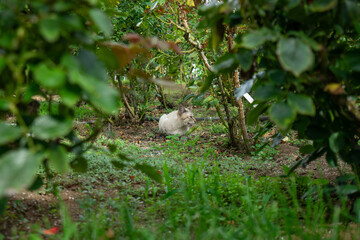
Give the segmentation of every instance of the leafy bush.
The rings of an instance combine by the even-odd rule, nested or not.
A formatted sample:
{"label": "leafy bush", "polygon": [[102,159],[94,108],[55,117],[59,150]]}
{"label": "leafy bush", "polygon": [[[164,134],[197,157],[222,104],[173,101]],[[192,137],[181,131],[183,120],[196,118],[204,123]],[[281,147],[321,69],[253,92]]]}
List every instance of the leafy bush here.
{"label": "leafy bush", "polygon": [[220,73],[226,73],[238,66],[244,74],[249,70],[249,66],[255,66],[255,71],[260,73],[247,82],[243,83],[243,87],[237,90],[236,97],[240,97],[254,85],[254,94],[257,106],[247,114],[248,125],[256,122],[260,114],[267,112],[272,122],[276,123],[281,132],[285,133],[292,129],[296,130],[299,138],[313,140],[312,151],[309,155],[297,163],[290,172],[300,165],[305,166],[319,157],[325,154],[328,162],[331,166],[337,166],[338,158],[350,164],[359,184],[360,170],[360,151],[357,143],[360,135],[360,113],[357,103],[359,101],[360,89],[358,82],[360,71],[359,65],[360,59],[360,2],[352,0],[297,1],[267,1],[241,1],[237,3],[229,1],[202,7],[199,12],[203,15],[203,23],[212,28],[212,39],[219,39],[216,35],[225,31],[229,34],[236,34],[234,49],[218,60],[214,67]]}

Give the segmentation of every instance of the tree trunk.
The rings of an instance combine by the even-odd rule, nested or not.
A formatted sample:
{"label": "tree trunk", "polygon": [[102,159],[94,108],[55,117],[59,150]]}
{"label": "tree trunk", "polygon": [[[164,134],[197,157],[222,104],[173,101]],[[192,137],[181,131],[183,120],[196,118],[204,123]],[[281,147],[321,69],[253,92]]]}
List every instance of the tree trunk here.
{"label": "tree trunk", "polygon": [[120,79],[116,79],[116,75],[115,73],[113,83],[118,86],[120,92],[121,98],[124,104],[126,111],[126,112],[129,117],[131,121],[136,121],[137,119],[135,112],[133,110],[130,105],[124,92],[124,91],[122,83]]}
{"label": "tree trunk", "polygon": [[[241,97],[240,99],[239,97],[238,103],[239,121],[240,121],[241,133],[245,146],[247,153],[251,153],[251,149],[248,135],[246,127],[246,124],[244,110]],[[239,88],[240,86],[239,75],[239,71],[236,69],[233,74],[234,84],[236,88]],[[229,50],[230,52],[233,48],[233,33],[229,31],[228,36],[228,40]]]}

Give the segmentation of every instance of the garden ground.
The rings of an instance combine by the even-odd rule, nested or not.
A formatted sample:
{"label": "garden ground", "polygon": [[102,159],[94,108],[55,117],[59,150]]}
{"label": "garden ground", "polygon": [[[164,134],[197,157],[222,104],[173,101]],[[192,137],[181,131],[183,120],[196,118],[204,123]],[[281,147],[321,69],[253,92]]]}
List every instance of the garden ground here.
{"label": "garden ground", "polygon": [[[188,137],[180,140],[176,138],[162,138],[157,132],[157,122],[147,121],[140,125],[130,126],[128,125],[113,127],[110,139],[106,128],[96,141],[96,145],[106,150],[108,144],[115,141],[121,152],[125,152],[131,158],[147,162],[155,167],[164,177],[166,184],[156,184],[130,167],[118,170],[108,166],[110,159],[98,151],[93,151],[87,156],[90,160],[88,173],[82,174],[70,173],[64,176],[55,176],[54,180],[61,191],[61,195],[71,219],[74,222],[85,222],[92,213],[85,213],[90,210],[94,212],[103,211],[105,206],[110,212],[120,206],[130,210],[134,226],[143,227],[150,227],[149,222],[153,221],[161,223],[164,219],[166,210],[162,210],[165,199],[170,199],[182,185],[181,181],[177,179],[179,172],[188,169],[190,165],[198,167],[202,173],[204,178],[211,178],[215,167],[221,176],[233,178],[238,175],[240,183],[244,177],[250,176],[254,179],[261,179],[269,177],[277,177],[285,173],[283,165],[289,166],[302,157],[298,150],[302,144],[291,135],[274,148],[266,147],[257,155],[247,156],[240,151],[228,147],[226,141],[226,134],[219,123],[206,121],[198,123],[200,127]],[[63,226],[66,216],[59,208],[58,200],[52,195],[51,190],[44,185],[39,191],[31,192],[27,191],[10,194],[9,203],[4,215],[0,221],[0,232],[5,239],[19,238],[28,238],[30,233],[43,235],[45,229],[59,228],[59,232],[63,231]],[[307,179],[327,179],[332,184],[339,173],[337,169],[329,167],[324,158],[313,162],[305,169],[297,170],[298,180],[302,175]],[[116,236],[116,232],[113,227],[107,225],[102,236],[110,239]],[[90,131],[86,124],[77,124],[76,128],[79,135],[86,136]],[[230,217],[224,224],[236,224]],[[339,166],[342,171],[349,171],[345,166]],[[229,196],[230,202],[234,201],[229,192]],[[175,220],[181,224],[185,220]],[[194,232],[190,236],[197,236]]]}

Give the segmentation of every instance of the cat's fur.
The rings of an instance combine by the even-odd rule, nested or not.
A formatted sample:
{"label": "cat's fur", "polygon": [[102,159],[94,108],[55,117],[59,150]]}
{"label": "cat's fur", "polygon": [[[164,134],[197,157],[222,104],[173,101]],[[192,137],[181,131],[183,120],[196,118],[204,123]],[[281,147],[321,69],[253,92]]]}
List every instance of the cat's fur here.
{"label": "cat's fur", "polygon": [[177,134],[181,135],[185,135],[192,125],[194,125],[196,121],[193,114],[192,110],[184,107],[180,105],[178,110],[171,112],[172,113],[162,115],[159,121],[159,132],[163,134],[169,135],[173,135]]}

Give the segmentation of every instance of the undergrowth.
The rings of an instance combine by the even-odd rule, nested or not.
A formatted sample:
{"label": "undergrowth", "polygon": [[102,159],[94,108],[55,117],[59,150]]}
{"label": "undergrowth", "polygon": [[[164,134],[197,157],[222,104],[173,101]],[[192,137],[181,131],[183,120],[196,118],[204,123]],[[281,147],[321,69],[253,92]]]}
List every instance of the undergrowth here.
{"label": "undergrowth", "polygon": [[[62,230],[49,239],[295,239],[341,239],[345,236],[354,238],[360,233],[358,228],[342,224],[357,220],[343,199],[330,200],[330,195],[323,189],[329,182],[323,178],[314,180],[309,177],[298,177],[294,174],[288,178],[274,177],[258,177],[247,173],[248,168],[256,169],[265,168],[277,151],[266,147],[259,155],[245,161],[242,156],[231,156],[219,151],[196,136],[180,140],[177,136],[168,138],[164,144],[154,144],[145,149],[120,139],[114,140],[101,137],[97,140],[95,149],[88,152],[85,156],[88,160],[88,171],[84,173],[73,172],[55,177],[54,181],[60,190],[75,184],[82,195],[77,201],[82,214],[76,219],[71,220],[65,206],[60,207],[62,219]],[[128,167],[139,162],[145,162],[153,166],[163,176],[164,184],[155,183],[142,173]],[[121,169],[114,167],[111,163],[116,157],[117,152],[129,157]],[[32,233],[24,233],[20,238],[42,239],[38,225],[34,225]],[[117,149],[113,154],[107,149],[111,145]],[[284,167],[285,172],[289,169]]]}

